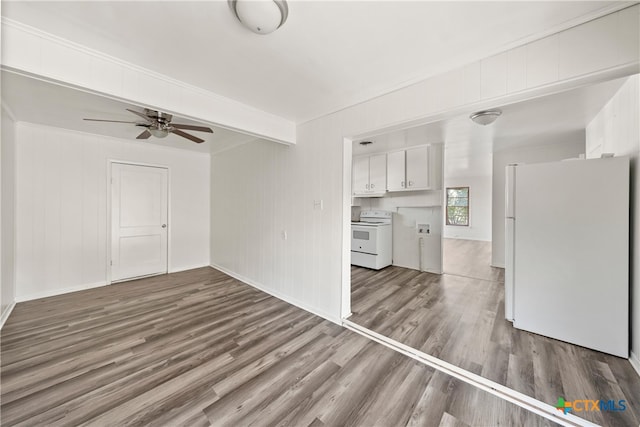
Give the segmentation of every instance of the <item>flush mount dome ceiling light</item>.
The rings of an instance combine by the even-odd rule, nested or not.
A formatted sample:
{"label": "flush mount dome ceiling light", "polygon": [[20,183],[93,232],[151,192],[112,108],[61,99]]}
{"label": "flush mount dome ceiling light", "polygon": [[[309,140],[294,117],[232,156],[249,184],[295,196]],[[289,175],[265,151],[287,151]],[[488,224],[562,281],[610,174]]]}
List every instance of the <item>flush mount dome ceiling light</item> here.
{"label": "flush mount dome ceiling light", "polygon": [[285,23],[288,16],[288,6],[285,0],[228,0],[229,6],[236,17],[243,25],[253,32],[259,34],[268,34],[274,31],[280,27]]}
{"label": "flush mount dome ceiling light", "polygon": [[470,119],[474,122],[481,125],[485,126],[491,124],[502,114],[501,110],[496,109],[494,110],[489,110],[477,112],[470,115]]}

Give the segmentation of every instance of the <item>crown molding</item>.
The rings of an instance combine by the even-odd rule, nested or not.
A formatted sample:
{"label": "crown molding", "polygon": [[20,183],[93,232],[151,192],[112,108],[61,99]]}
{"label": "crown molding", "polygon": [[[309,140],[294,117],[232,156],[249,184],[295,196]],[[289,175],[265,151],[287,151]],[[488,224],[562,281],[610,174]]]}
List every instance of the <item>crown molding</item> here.
{"label": "crown molding", "polygon": [[[184,93],[189,93],[207,100],[213,103],[223,106],[226,110],[235,108],[251,121],[261,121],[275,127],[288,134],[288,137],[277,137],[219,123],[214,120],[198,117],[163,107],[162,109],[183,117],[208,123],[221,128],[280,143],[295,144],[295,123],[287,119],[199,87],[123,60],[85,46],[76,42],[65,39],[31,26],[6,17],[0,17],[0,24],[3,29],[8,28],[39,38],[54,45],[60,46],[90,57],[96,58],[148,78],[157,80],[175,88]],[[2,69],[52,83],[69,87],[128,102],[145,104],[143,102],[97,91],[90,87],[80,87],[72,82],[62,81],[35,73],[31,70],[15,69],[2,63]],[[148,107],[157,108],[150,105]]]}
{"label": "crown molding", "polygon": [[192,85],[182,81],[123,60],[118,58],[90,48],[80,44],[43,31],[37,28],[3,16],[0,21],[3,28],[4,26],[17,29],[21,31],[49,41],[55,44],[66,47],[117,65],[163,81],[176,86],[213,98],[227,102],[231,102],[246,108],[250,108],[265,114],[271,114],[239,102],[230,98],[225,97],[197,86]]}

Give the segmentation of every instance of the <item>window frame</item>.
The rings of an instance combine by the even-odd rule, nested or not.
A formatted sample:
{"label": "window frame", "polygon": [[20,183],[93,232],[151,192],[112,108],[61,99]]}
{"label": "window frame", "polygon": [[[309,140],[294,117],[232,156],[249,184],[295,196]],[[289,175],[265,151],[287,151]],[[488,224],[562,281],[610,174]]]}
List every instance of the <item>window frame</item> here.
{"label": "window frame", "polygon": [[[445,191],[446,191],[445,217],[445,224],[448,226],[469,227],[470,223],[470,186],[457,186],[455,187],[446,187]],[[449,207],[466,207],[466,224],[456,224],[450,222],[449,213]],[[465,188],[467,191],[467,197],[466,197],[467,202],[466,206],[449,205],[450,196],[449,195],[449,190],[464,190]],[[466,199],[461,197],[451,197],[451,199]]]}

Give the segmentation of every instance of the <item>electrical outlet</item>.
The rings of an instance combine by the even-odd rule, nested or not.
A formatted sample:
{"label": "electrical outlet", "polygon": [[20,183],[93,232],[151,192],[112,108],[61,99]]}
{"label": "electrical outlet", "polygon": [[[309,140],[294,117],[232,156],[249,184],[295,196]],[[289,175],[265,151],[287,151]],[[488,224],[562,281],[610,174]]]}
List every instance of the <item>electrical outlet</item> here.
{"label": "electrical outlet", "polygon": [[430,234],[430,224],[417,224],[417,229],[418,234]]}
{"label": "electrical outlet", "polygon": [[323,210],[323,200],[314,200],[314,210]]}

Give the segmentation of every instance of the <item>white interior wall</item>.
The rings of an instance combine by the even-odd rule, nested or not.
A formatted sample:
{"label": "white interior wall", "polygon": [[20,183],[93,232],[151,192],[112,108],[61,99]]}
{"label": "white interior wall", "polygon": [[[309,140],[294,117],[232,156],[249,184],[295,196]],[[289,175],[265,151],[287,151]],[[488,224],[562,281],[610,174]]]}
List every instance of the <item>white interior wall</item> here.
{"label": "white interior wall", "polygon": [[377,209],[395,211],[400,207],[413,207],[436,206],[442,205],[442,191],[438,190],[432,191],[391,192],[380,198],[361,198],[360,209]]}
{"label": "white interior wall", "polygon": [[212,204],[211,211],[211,264],[246,282],[308,310],[339,322],[338,310],[331,311],[340,300],[340,288],[327,283],[340,283],[340,258],[332,255],[341,253],[341,236],[339,227],[334,227],[341,222],[341,204],[335,204],[341,199],[340,184],[342,180],[340,169],[334,176],[321,174],[326,165],[341,165],[342,151],[328,150],[316,143],[293,148],[258,140],[212,156],[211,173]]}
{"label": "white interior wall", "polygon": [[[396,192],[387,193],[383,198],[361,198],[361,205],[358,210],[371,209],[379,209],[393,212],[393,265],[437,273],[442,273],[441,261],[442,257],[441,245],[442,229],[442,190],[434,191]],[[417,235],[416,223],[426,223],[430,225],[430,235]]]}
{"label": "white interior wall", "polygon": [[523,163],[527,164],[557,161],[570,158],[576,158],[581,154],[585,154],[585,144],[584,131],[579,131],[565,135],[560,139],[549,139],[541,138],[540,145],[532,145],[506,149],[494,152],[493,160],[492,207],[492,266],[505,268],[505,220],[504,216],[505,208],[505,166],[514,163]]}
{"label": "white interior wall", "polygon": [[15,300],[15,291],[14,287],[15,281],[14,271],[15,259],[15,199],[16,171],[15,163],[16,149],[15,121],[3,106],[1,122],[1,148],[0,152],[1,166],[1,209],[0,216],[1,220],[0,233],[1,237],[0,300],[0,319],[4,319]]}
{"label": "white interior wall", "polygon": [[209,154],[154,146],[143,142],[123,140],[20,122],[17,126],[16,270],[16,300],[22,301],[106,284],[109,240],[107,225],[107,208],[108,188],[107,179],[108,159],[168,166],[170,175],[169,272],[209,265],[209,169],[210,165]]}
{"label": "white interior wall", "polygon": [[439,133],[432,131],[426,126],[420,126],[399,130],[371,137],[363,138],[373,143],[363,145],[358,142],[354,142],[352,152],[354,157],[355,156],[393,151],[426,144],[442,144],[442,137]]}
{"label": "white interior wall", "polygon": [[[295,147],[287,148],[250,144],[213,157],[212,262],[266,290],[336,322],[350,313],[349,294],[342,289],[342,278],[349,278],[348,253],[343,252],[343,236],[348,236],[351,213],[348,176],[343,177],[344,170],[350,170],[350,158],[343,154],[350,151],[348,138],[362,138],[366,135],[377,135],[422,124],[427,117],[434,121],[531,97],[543,95],[637,72],[639,55],[637,44],[639,6],[635,6],[509,51],[428,79],[329,115],[298,125]],[[502,64],[486,76],[481,73],[483,63],[498,63]],[[588,50],[580,49],[591,38],[601,41]],[[283,242],[280,236],[283,229],[288,231],[288,240]],[[323,210],[316,209],[315,200],[323,202]],[[266,191],[269,197],[266,203],[260,191]],[[256,249],[276,251],[264,255]],[[504,211],[494,204],[493,213]],[[494,221],[492,228],[494,242],[496,225]],[[268,258],[269,262],[261,261],[257,256]],[[227,224],[220,218],[231,218]]]}
{"label": "white interior wall", "polygon": [[459,177],[459,176],[451,177],[444,177],[445,187],[469,187],[469,226],[450,226],[446,225],[446,217],[445,215],[444,237],[449,238],[475,240],[491,241],[492,236],[491,231],[492,223],[491,216],[492,194],[492,176]]}
{"label": "white interior wall", "polygon": [[597,158],[603,153],[613,153],[617,156],[629,156],[631,161],[630,210],[630,262],[631,310],[631,335],[632,360],[640,374],[640,205],[640,177],[638,161],[640,157],[640,82],[640,77],[637,75],[630,77],[627,81],[589,124],[586,129],[586,149],[588,158]]}
{"label": "white interior wall", "polygon": [[[393,265],[439,274],[443,273],[442,260],[442,205],[426,207],[398,207],[393,218]],[[430,234],[418,234],[418,224],[429,224]]]}

